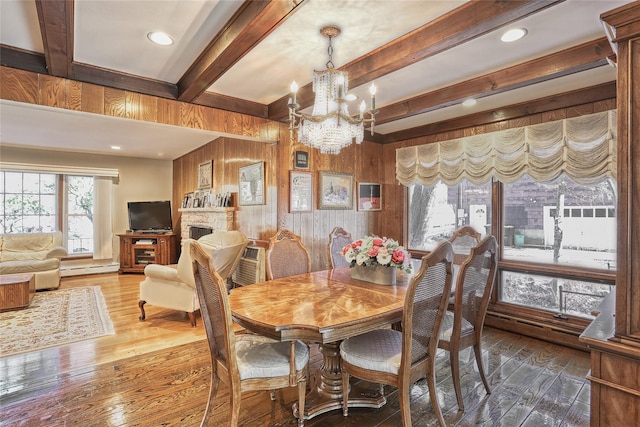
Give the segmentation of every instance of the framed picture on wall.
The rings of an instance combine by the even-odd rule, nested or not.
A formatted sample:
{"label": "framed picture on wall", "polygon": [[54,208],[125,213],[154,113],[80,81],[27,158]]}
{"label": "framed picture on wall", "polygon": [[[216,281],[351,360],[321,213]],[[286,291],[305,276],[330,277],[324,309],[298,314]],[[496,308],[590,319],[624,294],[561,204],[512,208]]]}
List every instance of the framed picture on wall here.
{"label": "framed picture on wall", "polygon": [[362,183],[358,183],[358,211],[381,211],[382,207],[382,203],[381,184],[377,183]]}
{"label": "framed picture on wall", "polygon": [[239,206],[256,205],[261,205],[265,204],[265,183],[264,162],[260,162],[239,168]]}
{"label": "framed picture on wall", "polygon": [[290,171],[290,212],[312,212],[313,196],[313,189],[312,184],[313,178],[311,172]]}
{"label": "framed picture on wall", "polygon": [[309,169],[309,153],[305,151],[295,151],[294,156],[295,156],[294,160],[294,164],[296,169]]}
{"label": "framed picture on wall", "polygon": [[198,189],[208,189],[212,187],[213,170],[212,169],[212,161],[210,160],[199,164],[198,171]]}
{"label": "framed picture on wall", "polygon": [[319,198],[318,209],[353,209],[353,182],[354,178],[353,174],[322,171],[319,174]]}

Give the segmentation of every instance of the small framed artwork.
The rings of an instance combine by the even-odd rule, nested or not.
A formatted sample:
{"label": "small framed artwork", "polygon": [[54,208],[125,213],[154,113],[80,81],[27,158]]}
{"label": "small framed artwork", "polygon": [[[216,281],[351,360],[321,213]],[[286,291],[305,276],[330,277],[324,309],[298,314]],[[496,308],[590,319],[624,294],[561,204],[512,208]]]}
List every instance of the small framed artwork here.
{"label": "small framed artwork", "polygon": [[305,151],[295,151],[294,155],[295,161],[294,159],[295,168],[298,169],[309,169],[309,153]]}
{"label": "small framed artwork", "polygon": [[333,172],[321,171],[319,174],[319,198],[318,209],[353,209],[353,174]]}
{"label": "small framed artwork", "polygon": [[261,205],[265,204],[265,185],[264,162],[260,162],[239,168],[239,205],[243,206],[250,205]]}
{"label": "small framed artwork", "polygon": [[381,184],[375,183],[363,183],[361,181],[358,185],[358,211],[382,211],[382,203]]}
{"label": "small framed artwork", "polygon": [[313,199],[312,174],[311,172],[306,172],[290,171],[290,212],[311,212],[312,210]]}
{"label": "small framed artwork", "polygon": [[207,189],[212,187],[213,170],[212,169],[212,161],[210,160],[199,164],[198,171],[198,189]]}

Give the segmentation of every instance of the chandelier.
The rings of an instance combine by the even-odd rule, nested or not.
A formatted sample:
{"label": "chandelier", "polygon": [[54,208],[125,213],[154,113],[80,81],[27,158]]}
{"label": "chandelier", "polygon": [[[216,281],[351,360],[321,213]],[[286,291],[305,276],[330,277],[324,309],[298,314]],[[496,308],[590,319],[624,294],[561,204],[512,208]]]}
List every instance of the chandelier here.
{"label": "chandelier", "polygon": [[310,147],[319,149],[321,153],[338,154],[341,148],[348,146],[355,140],[356,144],[360,144],[363,140],[365,123],[370,123],[370,131],[373,136],[375,119],[375,98],[376,88],[373,82],[370,88],[371,100],[370,110],[366,110],[365,100],[361,102],[358,116],[351,116],[348,111],[347,101],[355,99],[353,95],[348,94],[348,77],[346,72],[335,69],[332,59],[333,48],[332,39],[340,34],[341,30],[336,26],[331,25],[321,28],[320,33],[329,39],[327,68],[322,71],[314,70],[313,87],[315,99],[311,115],[299,112],[300,105],[296,102],[296,94],[298,87],[295,81],[291,84],[292,95],[288,102],[291,140],[296,129],[299,142]]}

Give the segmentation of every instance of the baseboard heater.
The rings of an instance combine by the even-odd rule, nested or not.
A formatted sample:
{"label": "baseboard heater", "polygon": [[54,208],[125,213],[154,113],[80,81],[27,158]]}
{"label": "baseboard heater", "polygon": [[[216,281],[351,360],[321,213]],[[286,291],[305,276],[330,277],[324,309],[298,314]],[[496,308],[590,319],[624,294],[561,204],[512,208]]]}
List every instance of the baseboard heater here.
{"label": "baseboard heater", "polygon": [[65,277],[82,275],[97,274],[110,273],[117,272],[119,268],[119,263],[112,263],[114,264],[98,265],[90,265],[67,267],[61,268],[61,276]]}
{"label": "baseboard heater", "polygon": [[252,246],[248,246],[239,262],[238,266],[232,275],[232,279],[235,284],[241,286],[247,285],[264,281],[266,280],[265,265],[265,249],[262,247]]}

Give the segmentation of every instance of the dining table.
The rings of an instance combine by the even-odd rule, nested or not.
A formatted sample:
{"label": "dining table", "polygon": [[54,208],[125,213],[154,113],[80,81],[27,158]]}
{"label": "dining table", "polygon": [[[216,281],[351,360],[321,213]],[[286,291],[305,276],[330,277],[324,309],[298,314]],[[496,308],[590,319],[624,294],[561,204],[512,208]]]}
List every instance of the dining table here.
{"label": "dining table", "polygon": [[[407,286],[412,276],[398,270],[395,285],[384,285],[353,279],[349,267],[319,271],[281,278],[235,288],[230,292],[229,301],[234,321],[249,331],[281,341],[299,340],[309,343],[317,343],[323,360],[314,376],[305,404],[304,418],[309,419],[326,412],[342,408],[342,396],[345,391],[349,393],[348,407],[362,407],[379,408],[387,402],[379,387],[374,389],[358,384],[351,384],[351,391],[342,390],[341,371],[342,363],[339,349],[340,341],[370,331],[391,326],[401,320]],[[293,410],[295,416],[299,417],[296,403]]]}

